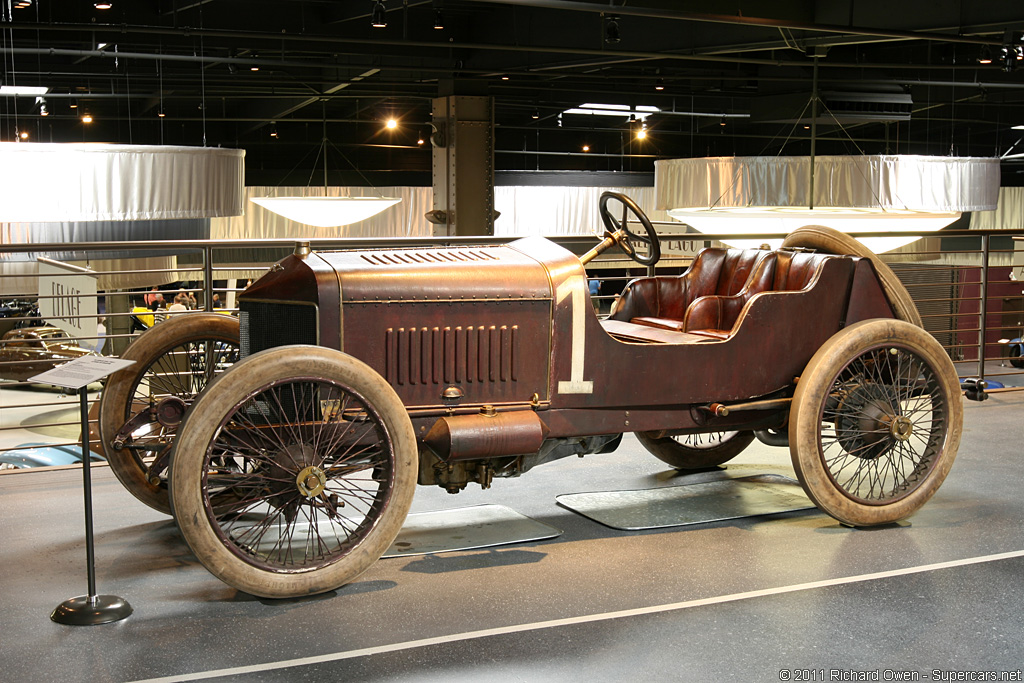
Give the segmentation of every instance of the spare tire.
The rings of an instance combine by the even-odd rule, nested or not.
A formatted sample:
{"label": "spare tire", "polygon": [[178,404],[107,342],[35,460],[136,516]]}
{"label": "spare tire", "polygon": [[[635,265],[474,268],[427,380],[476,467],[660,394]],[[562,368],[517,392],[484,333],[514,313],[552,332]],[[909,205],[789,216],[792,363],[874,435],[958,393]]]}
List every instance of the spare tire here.
{"label": "spare tire", "polygon": [[788,235],[783,242],[783,247],[801,247],[831,254],[856,256],[870,260],[873,265],[892,308],[897,318],[923,328],[923,322],[915,304],[906,288],[891,269],[873,252],[856,239],[834,229],[818,225],[811,225],[798,228]]}

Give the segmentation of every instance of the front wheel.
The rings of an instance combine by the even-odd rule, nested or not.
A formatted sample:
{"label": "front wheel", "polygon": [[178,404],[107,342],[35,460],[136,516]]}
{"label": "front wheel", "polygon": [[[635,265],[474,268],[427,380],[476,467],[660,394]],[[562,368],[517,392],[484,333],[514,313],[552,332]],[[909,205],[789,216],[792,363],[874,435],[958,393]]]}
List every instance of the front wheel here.
{"label": "front wheel", "polygon": [[755,439],[752,431],[728,431],[657,437],[652,436],[645,432],[637,432],[636,436],[642,445],[657,458],[679,470],[687,470],[704,469],[718,466],[732,459],[745,449]]}
{"label": "front wheel", "polygon": [[170,495],[174,516],[188,545],[203,565],[227,584],[254,595],[272,598],[297,597],[335,589],[355,579],[386,551],[402,527],[416,487],[417,447],[412,425],[401,401],[387,382],[364,363],[337,351],[315,346],[287,346],[270,349],[246,358],[218,378],[200,395],[181,428],[170,475]]}
{"label": "front wheel", "polygon": [[822,511],[851,526],[869,526],[894,522],[912,514],[934,494],[948,474],[956,455],[962,428],[962,405],[958,377],[949,356],[932,336],[915,325],[900,320],[876,319],[854,324],[831,337],[812,358],[798,382],[792,404],[789,433],[793,466],[806,493]]}

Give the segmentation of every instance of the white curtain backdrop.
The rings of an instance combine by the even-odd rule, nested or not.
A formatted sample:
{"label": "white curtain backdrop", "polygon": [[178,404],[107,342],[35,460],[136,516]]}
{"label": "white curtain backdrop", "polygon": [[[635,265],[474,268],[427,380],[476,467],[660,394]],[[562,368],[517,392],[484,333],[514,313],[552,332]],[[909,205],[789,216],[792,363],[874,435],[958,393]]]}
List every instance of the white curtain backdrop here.
{"label": "white curtain backdrop", "polygon": [[241,211],[244,150],[199,147],[57,143],[0,143],[0,220],[17,222],[159,220],[235,215]]}
{"label": "white curtain backdrop", "polygon": [[428,187],[328,187],[327,196],[369,196],[378,195],[402,198],[401,202],[378,215],[352,225],[337,227],[322,228],[291,221],[248,200],[253,197],[325,196],[323,187],[273,187],[251,186],[245,188],[244,214],[237,216],[211,220],[211,239],[305,239],[351,237],[410,237],[431,236],[432,228],[423,216],[432,208],[432,190]]}
{"label": "white curtain backdrop", "polygon": [[[402,198],[402,202],[378,215],[351,226],[320,228],[290,221],[247,200],[252,197],[281,196],[325,196],[323,187],[245,187],[245,215],[211,219],[211,239],[291,239],[357,237],[419,237],[433,235],[433,228],[424,215],[433,208],[432,187],[388,187],[372,189],[359,187],[329,187],[327,196],[365,196],[377,194]],[[495,190],[495,208],[501,214],[495,223],[495,235],[508,237],[534,235],[555,236],[596,234],[602,230],[598,210],[599,196],[606,190],[621,192],[633,198],[652,220],[670,221],[665,211],[654,211],[654,187],[590,187],[498,186]]]}
{"label": "white curtain backdrop", "polygon": [[[652,221],[671,221],[666,212],[654,209],[654,187],[556,187],[534,186],[500,186],[495,188],[495,209],[502,213],[495,223],[495,234],[501,236],[518,236],[535,235],[552,236],[575,235],[595,235],[604,231],[599,214],[599,198],[604,191],[620,192],[634,199]],[[620,205],[616,202],[609,205],[618,210]]]}
{"label": "white curtain backdrop", "polygon": [[971,214],[970,223],[970,229],[976,229],[1011,230],[1024,232],[1024,187],[1000,187],[997,208],[991,211],[979,211]]}
{"label": "white curtain backdrop", "polygon": [[[994,158],[942,157],[911,155],[828,155],[815,157],[814,207],[873,207],[937,212],[980,211],[996,206],[996,189],[999,185],[999,160]],[[812,166],[809,157],[719,157],[708,158],[659,160],[655,162],[655,181],[658,206],[667,210],[675,208],[710,208],[767,206],[772,207],[807,206]]]}

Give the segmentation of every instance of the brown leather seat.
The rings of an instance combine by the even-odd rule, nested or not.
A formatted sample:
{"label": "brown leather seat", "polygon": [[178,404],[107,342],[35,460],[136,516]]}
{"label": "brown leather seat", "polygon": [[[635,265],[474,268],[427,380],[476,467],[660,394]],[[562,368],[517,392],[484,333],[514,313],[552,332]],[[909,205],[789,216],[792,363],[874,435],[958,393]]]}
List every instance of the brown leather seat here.
{"label": "brown leather seat", "polygon": [[733,296],[710,295],[695,300],[687,310],[680,330],[707,337],[726,339],[731,335],[745,305],[754,295],[768,291],[798,291],[808,286],[824,261],[830,255],[783,251],[770,254],[760,262],[744,288]]}
{"label": "brown leather seat", "polygon": [[709,248],[700,252],[689,269],[682,275],[675,277],[654,277],[640,278],[629,283],[613,307],[608,319],[625,321],[665,329],[682,331],[687,308],[694,300],[707,295],[732,296],[742,289],[758,263],[768,256],[768,251]]}

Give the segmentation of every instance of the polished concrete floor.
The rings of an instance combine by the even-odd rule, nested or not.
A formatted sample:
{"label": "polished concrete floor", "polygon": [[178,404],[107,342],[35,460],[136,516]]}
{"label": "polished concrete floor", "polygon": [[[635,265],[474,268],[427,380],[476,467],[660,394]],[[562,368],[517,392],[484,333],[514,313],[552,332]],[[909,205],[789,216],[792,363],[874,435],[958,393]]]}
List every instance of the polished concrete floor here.
{"label": "polished concrete floor", "polygon": [[1024,393],[1003,393],[983,403],[966,403],[964,435],[955,468],[935,497],[904,525],[874,530],[849,530],[815,510],[648,532],[611,530],[555,504],[556,495],[573,492],[648,488],[760,473],[792,474],[787,451],[755,444],[722,471],[679,478],[628,437],[616,453],[561,461],[539,468],[516,480],[497,480],[491,490],[470,489],[455,496],[428,487],[417,490],[414,512],[496,502],[564,530],[557,539],[524,545],[378,561],[360,580],[331,594],[297,601],[264,601],[228,588],[196,562],[170,520],[134,501],[104,467],[94,468],[96,559],[99,593],[123,596],[134,606],[134,615],[115,624],[77,627],[58,625],[48,615],[63,600],[87,592],[80,469],[0,473],[0,681],[236,680],[241,681],[702,681],[857,680],[857,672],[883,680],[956,680],[948,672],[1009,672],[1003,680],[1019,680],[1024,660],[1024,506],[1022,471]]}

